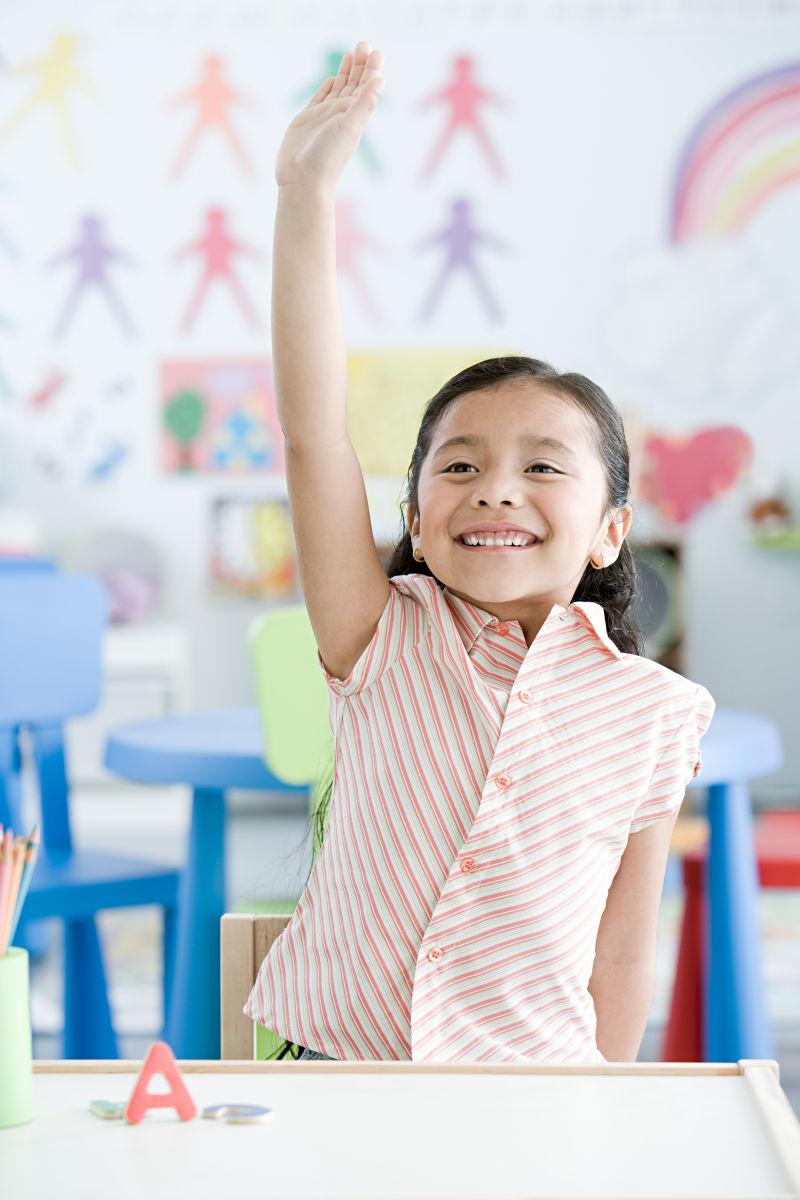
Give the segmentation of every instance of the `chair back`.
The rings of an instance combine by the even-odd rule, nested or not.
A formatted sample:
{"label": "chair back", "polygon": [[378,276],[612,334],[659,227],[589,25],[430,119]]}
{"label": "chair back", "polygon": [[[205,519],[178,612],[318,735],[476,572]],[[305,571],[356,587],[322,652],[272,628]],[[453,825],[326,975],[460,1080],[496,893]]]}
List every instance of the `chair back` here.
{"label": "chair back", "polygon": [[251,1060],[255,1059],[256,1025],[242,1011],[251,990],[264,957],[291,920],[291,914],[259,915],[235,913],[222,915],[220,932],[220,991],[221,1059]]}
{"label": "chair back", "polygon": [[276,777],[292,785],[313,784],[333,755],[327,689],[319,662],[315,637],[305,606],[299,604],[273,608],[256,619],[250,627],[249,638],[255,671],[257,698],[260,715],[266,764]]}
{"label": "chair back", "polygon": [[48,724],[91,712],[100,700],[102,681],[102,637],[107,615],[107,593],[98,579],[89,575],[28,571],[3,573],[0,577],[0,725]]}
{"label": "chair back", "polygon": [[102,691],[102,646],[107,614],[107,595],[99,579],[88,575],[27,571],[3,573],[0,577],[0,775],[0,821],[18,826],[20,754],[17,738],[20,729],[30,728],[39,783],[44,851],[48,854],[70,855],[72,848],[68,806],[68,786],[64,750],[63,725],[65,718],[87,714],[96,708]]}

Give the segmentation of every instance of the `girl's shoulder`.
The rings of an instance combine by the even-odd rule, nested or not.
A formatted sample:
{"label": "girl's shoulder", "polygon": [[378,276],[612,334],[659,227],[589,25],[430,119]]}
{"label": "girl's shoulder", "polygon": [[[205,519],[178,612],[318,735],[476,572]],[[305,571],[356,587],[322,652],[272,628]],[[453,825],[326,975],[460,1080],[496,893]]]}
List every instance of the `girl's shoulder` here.
{"label": "girl's shoulder", "polygon": [[683,708],[686,713],[694,709],[704,725],[707,725],[715,709],[715,701],[706,688],[680,673],[660,663],[642,656],[623,654],[622,660],[637,679],[645,683],[649,682],[660,687],[666,704],[670,707]]}

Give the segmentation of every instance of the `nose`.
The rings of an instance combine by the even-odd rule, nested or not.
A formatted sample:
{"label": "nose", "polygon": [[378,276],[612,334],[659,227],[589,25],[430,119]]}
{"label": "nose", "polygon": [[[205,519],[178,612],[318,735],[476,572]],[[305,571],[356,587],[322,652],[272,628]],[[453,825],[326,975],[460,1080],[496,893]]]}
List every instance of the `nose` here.
{"label": "nose", "polygon": [[519,484],[497,473],[491,476],[487,475],[482,478],[472,494],[472,507],[485,506],[491,508],[496,508],[502,505],[517,507],[521,503],[522,493]]}

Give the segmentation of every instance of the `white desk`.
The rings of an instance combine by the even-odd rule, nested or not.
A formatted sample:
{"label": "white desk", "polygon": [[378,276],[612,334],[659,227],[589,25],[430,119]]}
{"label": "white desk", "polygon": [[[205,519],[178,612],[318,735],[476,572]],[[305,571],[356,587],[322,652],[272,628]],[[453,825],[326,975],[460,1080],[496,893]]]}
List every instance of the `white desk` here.
{"label": "white desk", "polygon": [[[116,1200],[294,1198],[448,1200],[589,1197],[619,1200],[800,1197],[800,1127],[779,1085],[777,1064],[770,1060],[727,1064],[625,1064],[589,1068],[395,1063],[245,1063],[200,1062],[180,1064],[199,1117],[182,1124],[173,1110],[152,1110],[138,1126],[95,1118],[88,1109],[90,1099],[122,1100],[129,1097],[140,1063],[35,1063],[33,1122],[0,1133],[0,1191],[11,1200]],[[228,1125],[200,1118],[203,1106],[225,1102],[257,1103],[274,1108],[275,1118],[263,1125]]]}

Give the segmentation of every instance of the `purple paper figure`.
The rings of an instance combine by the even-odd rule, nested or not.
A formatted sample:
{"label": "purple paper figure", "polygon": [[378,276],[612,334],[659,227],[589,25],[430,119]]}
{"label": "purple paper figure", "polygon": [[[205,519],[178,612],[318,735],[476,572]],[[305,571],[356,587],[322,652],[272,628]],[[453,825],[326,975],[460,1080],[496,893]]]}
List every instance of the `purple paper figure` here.
{"label": "purple paper figure", "polygon": [[225,212],[218,207],[207,211],[206,230],[198,240],[187,245],[175,254],[172,261],[178,261],[191,254],[199,254],[204,260],[203,274],[196,288],[180,328],[182,332],[187,332],[193,324],[207,288],[217,278],[227,282],[246,317],[255,328],[259,325],[258,316],[246,293],[233,272],[231,262],[233,255],[238,253],[259,259],[264,257],[257,248],[234,239],[227,233]]}
{"label": "purple paper figure", "polygon": [[169,107],[174,107],[187,103],[192,104],[196,109],[194,122],[181,151],[172,168],[171,177],[176,178],[183,169],[201,136],[216,127],[229,144],[243,172],[252,175],[254,170],[232,125],[229,112],[230,107],[235,104],[254,106],[251,98],[231,87],[226,80],[223,63],[219,56],[211,55],[204,60],[201,76],[196,85],[177,95],[170,101]]}
{"label": "purple paper figure", "polygon": [[479,231],[472,225],[469,201],[460,198],[452,203],[452,222],[441,231],[432,235],[416,245],[414,249],[419,250],[441,243],[448,251],[448,256],[436,281],[428,296],[428,300],[420,315],[420,321],[424,321],[432,314],[448,276],[456,268],[464,268],[471,273],[479,294],[492,318],[499,323],[505,319],[502,311],[494,301],[473,257],[473,248],[483,243],[505,252],[508,248],[508,244],[490,234]]}
{"label": "purple paper figure", "polygon": [[135,335],[135,329],[116,296],[106,276],[107,263],[116,261],[133,264],[134,260],[126,253],[110,245],[105,241],[102,222],[97,216],[87,215],[81,219],[79,238],[75,245],[56,255],[44,265],[50,269],[72,259],[76,259],[78,266],[78,276],[72,291],[63,310],[61,318],[54,330],[53,337],[60,338],[65,331],[82,291],[91,284],[101,287],[123,330],[129,335]]}
{"label": "purple paper figure", "polygon": [[57,123],[57,130],[64,144],[68,159],[75,165],[79,159],[68,107],[69,94],[79,88],[90,95],[94,94],[92,86],[76,64],[78,40],[74,35],[64,33],[56,35],[42,58],[31,60],[11,69],[10,74],[32,74],[36,81],[34,89],[0,127],[0,140],[5,140],[35,109],[48,106],[53,110]]}
{"label": "purple paper figure", "polygon": [[430,176],[442,155],[451,137],[459,127],[471,129],[485,154],[490,166],[496,175],[503,177],[505,172],[499,158],[482,126],[478,109],[485,103],[493,103],[503,108],[509,107],[507,100],[498,93],[480,87],[474,80],[474,63],[472,58],[464,56],[454,59],[452,81],[445,87],[427,96],[418,103],[418,107],[422,108],[438,102],[446,104],[449,110],[447,123],[420,174],[421,179]]}
{"label": "purple paper figure", "polygon": [[360,251],[364,249],[386,253],[388,247],[363,233],[355,215],[356,211],[354,203],[347,200],[337,200],[336,205],[336,260],[338,273],[348,277],[365,310],[373,320],[380,320],[381,315],[378,305],[370,293],[360,273],[357,258]]}

